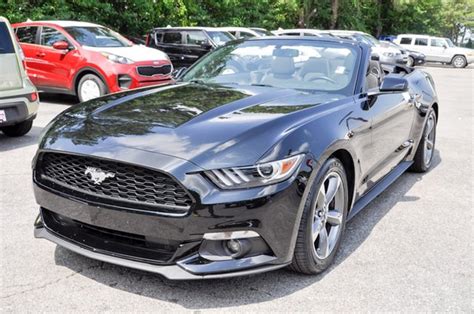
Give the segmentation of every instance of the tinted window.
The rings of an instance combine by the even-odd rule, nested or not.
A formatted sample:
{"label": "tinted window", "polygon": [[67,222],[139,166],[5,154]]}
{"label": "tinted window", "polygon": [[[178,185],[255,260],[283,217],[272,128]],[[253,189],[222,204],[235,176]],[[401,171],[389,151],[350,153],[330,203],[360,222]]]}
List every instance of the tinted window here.
{"label": "tinted window", "polygon": [[9,30],[7,26],[4,22],[0,22],[0,54],[13,53],[14,53],[14,49]]}
{"label": "tinted window", "polygon": [[291,32],[293,33],[284,33],[281,35],[294,36],[300,36],[300,35],[299,31],[298,33]]}
{"label": "tinted window", "polygon": [[39,27],[33,26],[35,27],[21,27],[17,29],[16,34],[19,41],[19,42],[23,43],[27,43],[34,44],[36,41],[36,36],[38,28]]}
{"label": "tinted window", "polygon": [[245,39],[255,37],[254,35],[250,33],[244,32],[241,31],[240,34],[240,38],[244,38]]}
{"label": "tinted window", "polygon": [[132,46],[131,42],[119,34],[107,28],[103,27],[97,27],[94,26],[90,27],[68,27],[64,29],[77,41],[83,46],[96,47],[128,47]]}
{"label": "tinted window", "polygon": [[207,42],[207,38],[203,32],[201,31],[190,31],[186,32],[186,39],[187,44],[194,45],[201,45]]}
{"label": "tinted window", "polygon": [[410,45],[412,41],[412,38],[404,37],[405,38],[401,38],[400,43],[401,44],[403,44]]}
{"label": "tinted window", "polygon": [[154,34],[155,38],[155,42],[158,43],[162,42],[163,38],[163,34],[162,32],[158,32]]}
{"label": "tinted window", "polygon": [[181,34],[180,32],[166,32],[165,34],[164,32],[163,41],[164,43],[175,44],[180,44],[182,43]]}
{"label": "tinted window", "polygon": [[431,39],[430,44],[431,46],[436,47],[442,47],[447,46],[444,40],[440,39]]}
{"label": "tinted window", "polygon": [[427,46],[428,44],[428,39],[424,38],[416,38],[415,41],[415,45],[423,46]]}
{"label": "tinted window", "polygon": [[66,38],[61,32],[56,29],[49,27],[43,27],[42,30],[40,37],[40,44],[44,46],[51,46],[56,42],[60,41],[64,41],[68,42]]}

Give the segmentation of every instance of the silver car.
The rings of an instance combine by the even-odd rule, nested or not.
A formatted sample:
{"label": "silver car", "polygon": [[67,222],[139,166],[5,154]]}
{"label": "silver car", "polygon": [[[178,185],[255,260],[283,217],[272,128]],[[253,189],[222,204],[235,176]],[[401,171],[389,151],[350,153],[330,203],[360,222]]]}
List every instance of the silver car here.
{"label": "silver car", "polygon": [[0,129],[6,136],[21,136],[31,131],[33,120],[36,116],[39,104],[37,91],[35,87],[28,78],[23,65],[21,50],[15,39],[11,26],[7,19],[0,16]]}

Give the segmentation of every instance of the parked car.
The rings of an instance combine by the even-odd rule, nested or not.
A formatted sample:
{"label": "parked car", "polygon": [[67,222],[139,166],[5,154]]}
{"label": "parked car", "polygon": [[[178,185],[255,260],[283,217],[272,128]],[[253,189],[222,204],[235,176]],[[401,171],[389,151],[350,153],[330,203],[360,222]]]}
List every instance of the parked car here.
{"label": "parked car", "polygon": [[236,38],[243,38],[245,39],[255,37],[261,37],[266,35],[262,35],[262,33],[255,31],[249,28],[239,27],[220,27],[219,30],[230,33],[230,34]]}
{"label": "parked car", "polygon": [[185,73],[176,84],[136,93],[124,92],[70,108],[55,118],[43,135],[33,163],[33,182],[40,213],[35,223],[35,237],[47,239],[68,249],[94,259],[161,274],[171,279],[197,279],[248,275],[288,266],[301,273],[314,274],[322,272],[331,265],[342,240],[346,223],[408,169],[423,172],[429,169],[433,161],[438,113],[438,101],[431,75],[413,68],[394,66],[394,73],[384,75],[379,63],[371,60],[371,48],[366,44],[340,39],[309,37],[261,37],[231,42],[207,55]]}
{"label": "parked car", "polygon": [[163,28],[156,28],[151,31],[147,37],[146,45],[150,47],[159,49],[167,53],[171,60],[175,68],[186,67],[190,66],[210,51],[230,41],[235,39],[232,35],[217,28],[203,27],[167,27]]}
{"label": "parked car", "polygon": [[399,34],[394,42],[405,48],[422,53],[426,56],[426,62],[439,62],[445,64],[450,64],[454,67],[459,68],[463,68],[474,62],[474,50],[472,49],[458,47],[454,45],[450,39],[446,38],[436,37],[424,35],[410,34]]}
{"label": "parked car", "polygon": [[361,42],[365,43],[371,46],[372,52],[373,54],[378,56],[379,60],[384,63],[401,64],[405,64],[408,60],[406,55],[405,57],[399,49],[398,49],[381,44],[376,38],[369,34],[363,32],[357,31],[336,30],[327,31],[332,35],[342,38],[352,39]]}
{"label": "parked car", "polygon": [[378,38],[379,41],[386,41],[393,42],[397,37],[398,36],[392,35],[380,35]]}
{"label": "parked car", "polygon": [[91,23],[71,21],[34,21],[14,24],[16,35],[25,54],[27,71],[30,78],[40,91],[77,95],[80,101],[86,101],[109,93],[146,86],[166,83],[171,80],[172,66],[170,61],[166,54],[157,50],[134,44],[119,34],[103,26]]}
{"label": "parked car", "polygon": [[26,134],[31,130],[33,122],[37,114],[39,104],[37,90],[28,78],[23,65],[22,52],[15,39],[14,34],[9,22],[6,18],[0,16],[0,129],[6,136],[22,136]]}
{"label": "parked car", "polygon": [[416,66],[423,65],[425,62],[425,55],[421,53],[414,51],[409,50],[393,42],[389,41],[381,41],[382,46],[383,45],[385,44],[396,49],[398,49],[402,52],[403,59],[406,59],[406,65],[411,67]]}

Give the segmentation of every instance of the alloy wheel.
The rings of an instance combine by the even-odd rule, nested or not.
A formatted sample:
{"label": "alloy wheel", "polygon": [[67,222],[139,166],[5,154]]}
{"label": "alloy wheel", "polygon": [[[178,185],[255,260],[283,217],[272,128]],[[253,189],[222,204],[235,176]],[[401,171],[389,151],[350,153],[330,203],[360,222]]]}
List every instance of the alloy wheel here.
{"label": "alloy wheel", "polygon": [[407,66],[412,67],[414,66],[414,61],[413,57],[408,57],[407,64]]}
{"label": "alloy wheel", "polygon": [[454,67],[459,68],[463,68],[465,65],[465,60],[462,56],[458,56],[454,58],[453,63]]}
{"label": "alloy wheel", "polygon": [[87,101],[101,96],[101,93],[99,85],[94,81],[92,80],[87,80],[82,83],[80,90],[81,98],[83,101]]}
{"label": "alloy wheel", "polygon": [[431,112],[428,118],[426,125],[426,129],[424,135],[424,159],[425,165],[429,165],[431,161],[433,154],[434,150],[435,138],[435,117],[433,112]]}
{"label": "alloy wheel", "polygon": [[317,198],[314,204],[314,212],[312,228],[312,238],[314,245],[314,252],[319,259],[325,259],[331,254],[335,247],[341,234],[344,211],[344,199],[345,195],[341,177],[337,172],[330,172],[324,180],[318,192]]}

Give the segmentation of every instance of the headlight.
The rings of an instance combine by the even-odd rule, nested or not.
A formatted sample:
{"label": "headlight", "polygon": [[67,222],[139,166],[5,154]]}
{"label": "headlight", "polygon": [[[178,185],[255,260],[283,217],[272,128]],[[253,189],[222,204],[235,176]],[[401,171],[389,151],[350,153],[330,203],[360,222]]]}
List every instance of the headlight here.
{"label": "headlight", "polygon": [[383,55],[387,57],[393,57],[395,54],[391,52],[384,52]]}
{"label": "headlight", "polygon": [[297,155],[281,160],[259,164],[252,166],[220,169],[205,171],[205,175],[211,179],[217,186],[223,189],[238,189],[255,187],[273,184],[284,181],[292,176],[303,160],[304,155]]}
{"label": "headlight", "polygon": [[131,64],[135,62],[125,57],[120,56],[104,52],[101,53],[101,54],[108,59],[113,62],[121,64]]}

